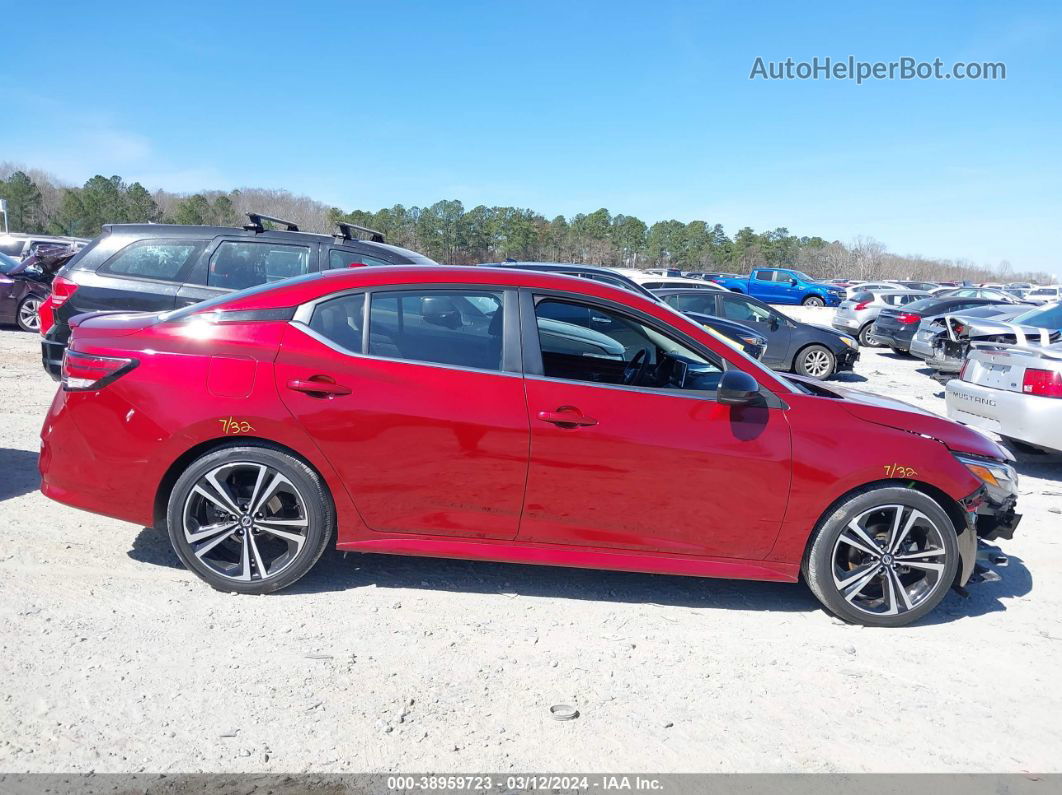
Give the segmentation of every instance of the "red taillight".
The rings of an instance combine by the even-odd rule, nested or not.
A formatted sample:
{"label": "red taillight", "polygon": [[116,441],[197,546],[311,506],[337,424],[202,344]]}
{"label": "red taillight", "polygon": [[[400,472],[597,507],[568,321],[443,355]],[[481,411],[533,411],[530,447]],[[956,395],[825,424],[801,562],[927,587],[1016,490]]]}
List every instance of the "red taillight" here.
{"label": "red taillight", "polygon": [[852,308],[857,311],[866,309],[873,300],[866,300],[868,301],[863,301],[857,304]]}
{"label": "red taillight", "polygon": [[970,364],[970,359],[965,359],[960,369],[959,374],[959,380],[965,381],[966,380],[965,376]]}
{"label": "red taillight", "polygon": [[61,276],[56,276],[52,282],[51,291],[51,302],[53,310],[63,305],[74,293],[78,288],[77,284]]}
{"label": "red taillight", "polygon": [[1023,380],[1022,391],[1027,394],[1058,398],[1062,398],[1062,373],[1038,369],[1026,369]]}
{"label": "red taillight", "polygon": [[54,316],[51,295],[40,304],[38,310],[39,326],[40,334],[45,335],[54,325]]}
{"label": "red taillight", "polygon": [[897,320],[902,324],[908,325],[918,323],[922,320],[919,315],[911,313],[902,313],[898,315]]}
{"label": "red taillight", "polygon": [[81,353],[68,350],[64,356],[62,366],[62,386],[68,391],[83,391],[100,389],[131,370],[139,363],[137,359],[103,356]]}

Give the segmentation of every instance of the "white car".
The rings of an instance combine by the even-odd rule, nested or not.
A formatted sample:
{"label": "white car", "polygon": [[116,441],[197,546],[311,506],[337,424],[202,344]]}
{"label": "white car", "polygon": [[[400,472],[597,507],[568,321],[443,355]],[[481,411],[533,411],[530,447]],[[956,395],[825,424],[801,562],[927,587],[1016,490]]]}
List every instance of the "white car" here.
{"label": "white car", "polygon": [[946,386],[947,414],[951,419],[1037,448],[1062,451],[1062,345],[1056,344],[1046,347],[1029,345],[1008,346],[991,343],[977,343],[970,349],[958,379],[949,380]]}
{"label": "white car", "polygon": [[1029,291],[1023,299],[1029,303],[1040,304],[1051,303],[1062,300],[1062,286],[1054,285],[1055,286],[1037,287]]}
{"label": "white car", "polygon": [[670,288],[687,288],[717,290],[727,290],[721,285],[708,281],[683,277],[672,277],[662,276],[640,272],[626,272],[629,277],[646,289],[651,290]]}

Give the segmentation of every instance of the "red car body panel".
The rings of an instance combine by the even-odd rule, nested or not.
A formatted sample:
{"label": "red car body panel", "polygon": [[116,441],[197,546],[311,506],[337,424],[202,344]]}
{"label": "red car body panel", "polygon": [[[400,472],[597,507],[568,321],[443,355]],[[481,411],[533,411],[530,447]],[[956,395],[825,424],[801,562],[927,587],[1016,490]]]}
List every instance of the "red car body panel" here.
{"label": "red car body panel", "polygon": [[[136,368],[98,391],[58,391],[42,430],[42,492],[79,508],[146,525],[152,524],[169,474],[209,445],[230,441],[264,441],[294,450],[320,473],[336,505],[340,549],[741,578],[795,580],[809,535],[828,507],[842,495],[869,482],[916,480],[958,501],[979,489],[979,482],[948,450],[983,451],[986,439],[945,419],[912,415],[911,431],[897,429],[897,409],[796,392],[693,323],[639,296],[575,277],[503,269],[382,267],[335,271],[229,297],[218,307],[225,311],[287,309],[333,292],[382,285],[467,283],[570,291],[605,299],[654,316],[755,377],[783,401],[778,408],[733,408],[706,399],[507,373],[491,373],[341,353],[285,320],[208,322],[216,307],[203,306],[201,322],[158,322],[154,315],[92,315],[75,320],[70,351],[139,359]],[[351,389],[334,398],[288,389],[289,382],[318,377]],[[597,423],[569,429],[542,421],[538,414],[570,407]]]}
{"label": "red car body panel", "polygon": [[[335,466],[368,528],[380,532],[418,533],[512,540],[517,535],[527,472],[528,423],[521,376],[474,372],[409,362],[345,356],[295,328],[288,329],[275,365],[276,384],[282,400],[294,417],[298,417],[315,444]],[[289,380],[326,377],[355,391],[350,397],[327,399],[286,388]],[[341,525],[339,542],[357,540]]]}

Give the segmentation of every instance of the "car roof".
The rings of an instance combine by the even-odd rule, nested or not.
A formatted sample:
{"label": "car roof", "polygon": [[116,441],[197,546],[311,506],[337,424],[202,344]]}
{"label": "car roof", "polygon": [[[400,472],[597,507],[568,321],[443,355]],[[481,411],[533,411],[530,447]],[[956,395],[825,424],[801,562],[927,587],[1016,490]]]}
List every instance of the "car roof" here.
{"label": "car roof", "polygon": [[419,258],[425,255],[395,245],[359,239],[348,239],[325,233],[269,229],[262,231],[229,226],[166,224],[106,224],[103,232],[118,236],[182,238],[187,237],[198,238],[224,236],[245,237],[249,239],[326,242],[332,243],[338,246],[362,245],[396,252],[411,258]]}

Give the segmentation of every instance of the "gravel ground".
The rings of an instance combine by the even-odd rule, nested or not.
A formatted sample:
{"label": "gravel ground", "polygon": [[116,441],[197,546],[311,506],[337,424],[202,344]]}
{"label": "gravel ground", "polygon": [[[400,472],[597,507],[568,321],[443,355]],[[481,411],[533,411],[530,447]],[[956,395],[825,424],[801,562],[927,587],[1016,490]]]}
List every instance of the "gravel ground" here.
{"label": "gravel ground", "polygon": [[[11,772],[470,771],[952,771],[1043,772],[1062,770],[1062,697],[1057,686],[1062,652],[1060,526],[1062,457],[1021,459],[1024,521],[1013,541],[1000,544],[1011,559],[1001,581],[973,586],[968,600],[952,593],[926,621],[900,631],[849,627],[825,614],[804,586],[711,580],[451,561],[331,553],[291,591],[267,598],[217,594],[182,569],[166,540],[154,531],[67,508],[40,496],[36,471],[39,426],[55,387],[40,368],[35,338],[5,329],[0,332],[0,619],[0,770]],[[942,389],[911,360],[868,349],[847,381],[943,413]],[[548,707],[559,702],[577,705],[581,717],[568,723],[550,720]],[[828,324],[829,310],[800,310],[793,313]]]}

